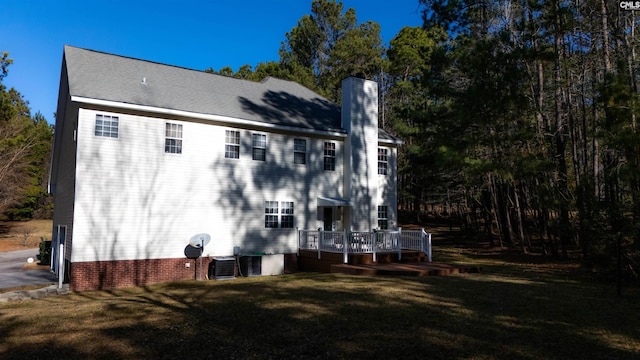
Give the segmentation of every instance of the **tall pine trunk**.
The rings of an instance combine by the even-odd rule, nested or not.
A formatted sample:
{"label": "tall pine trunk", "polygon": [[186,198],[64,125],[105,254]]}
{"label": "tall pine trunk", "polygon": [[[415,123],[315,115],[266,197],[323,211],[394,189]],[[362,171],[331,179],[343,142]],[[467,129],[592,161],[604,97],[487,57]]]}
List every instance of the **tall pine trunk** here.
{"label": "tall pine trunk", "polygon": [[561,11],[559,1],[554,1],[555,19],[554,44],[555,59],[554,68],[554,83],[555,89],[554,93],[555,111],[554,110],[555,122],[554,136],[555,144],[555,154],[557,165],[556,169],[557,173],[556,183],[559,205],[559,232],[562,254],[565,259],[568,256],[567,249],[570,237],[569,220],[569,210],[568,203],[569,197],[567,168],[565,152],[566,148],[564,114],[565,106],[562,94],[562,64],[564,53],[564,38],[563,25]]}

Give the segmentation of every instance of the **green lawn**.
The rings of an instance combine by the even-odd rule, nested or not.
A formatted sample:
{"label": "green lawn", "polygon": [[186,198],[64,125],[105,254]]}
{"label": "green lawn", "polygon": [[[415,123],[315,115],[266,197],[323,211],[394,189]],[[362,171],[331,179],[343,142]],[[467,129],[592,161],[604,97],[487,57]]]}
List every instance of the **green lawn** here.
{"label": "green lawn", "polygon": [[111,291],[94,291],[0,305],[0,359],[150,358],[290,359],[431,359],[630,359],[640,357],[640,296],[636,288],[625,288],[623,297],[617,297],[615,285],[593,281],[572,262],[556,264],[540,258],[506,256],[504,252],[442,245],[436,244],[435,259],[483,266],[482,273],[440,277],[413,278],[369,277],[306,273],[272,277],[241,278],[223,281],[193,281]]}

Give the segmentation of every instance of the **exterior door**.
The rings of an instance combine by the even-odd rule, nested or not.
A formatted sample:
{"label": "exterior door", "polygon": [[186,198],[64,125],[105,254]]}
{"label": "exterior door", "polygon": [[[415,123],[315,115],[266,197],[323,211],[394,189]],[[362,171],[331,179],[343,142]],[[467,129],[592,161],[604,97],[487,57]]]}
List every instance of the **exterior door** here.
{"label": "exterior door", "polygon": [[331,207],[324,207],[323,210],[324,225],[323,230],[326,231],[334,231],[335,229],[335,223],[333,213],[333,208]]}

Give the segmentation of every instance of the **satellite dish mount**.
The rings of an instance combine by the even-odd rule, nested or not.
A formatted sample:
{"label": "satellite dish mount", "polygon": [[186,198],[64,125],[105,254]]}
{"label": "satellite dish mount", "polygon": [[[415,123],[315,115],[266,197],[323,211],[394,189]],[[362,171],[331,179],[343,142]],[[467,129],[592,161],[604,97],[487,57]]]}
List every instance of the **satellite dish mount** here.
{"label": "satellite dish mount", "polygon": [[194,259],[198,257],[200,258],[200,275],[198,280],[202,280],[202,255],[204,247],[211,241],[211,236],[205,233],[201,233],[193,236],[190,238],[189,243],[187,247],[192,249],[192,251],[198,249],[196,250],[200,250],[195,253],[199,256],[194,257]]}

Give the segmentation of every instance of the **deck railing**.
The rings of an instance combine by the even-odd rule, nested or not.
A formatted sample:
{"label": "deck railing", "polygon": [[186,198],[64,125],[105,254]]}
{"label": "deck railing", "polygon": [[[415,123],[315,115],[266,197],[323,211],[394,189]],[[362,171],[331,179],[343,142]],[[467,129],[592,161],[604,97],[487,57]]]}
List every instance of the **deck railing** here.
{"label": "deck railing", "polygon": [[430,263],[432,261],[431,242],[431,234],[422,229],[418,230],[402,230],[394,231],[354,232],[340,231],[306,230],[298,230],[298,248],[305,250],[316,250],[320,260],[322,252],[340,253],[344,254],[344,262],[347,263],[349,254],[362,254],[369,253],[373,254],[373,260],[376,261],[376,254],[397,252],[400,259],[402,255],[402,250],[415,250],[420,251],[426,254]]}

